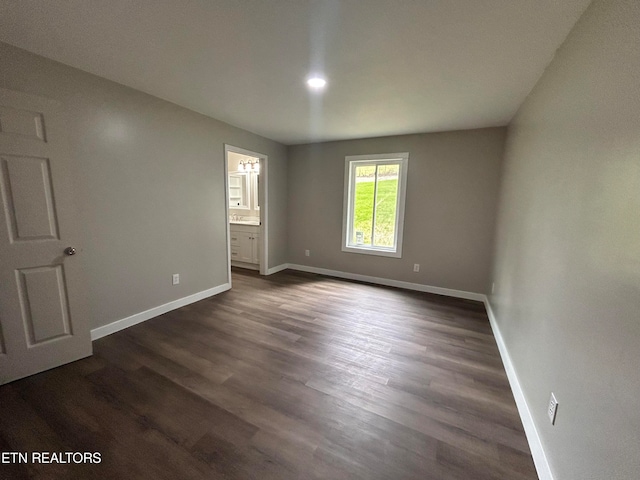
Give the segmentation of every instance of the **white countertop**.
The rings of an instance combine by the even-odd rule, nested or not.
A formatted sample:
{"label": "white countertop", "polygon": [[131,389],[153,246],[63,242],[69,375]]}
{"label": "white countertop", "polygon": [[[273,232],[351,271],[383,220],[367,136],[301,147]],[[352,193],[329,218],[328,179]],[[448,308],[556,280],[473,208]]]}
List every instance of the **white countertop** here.
{"label": "white countertop", "polygon": [[230,220],[230,224],[233,225],[252,225],[259,226],[260,224],[260,222],[259,221],[247,220]]}

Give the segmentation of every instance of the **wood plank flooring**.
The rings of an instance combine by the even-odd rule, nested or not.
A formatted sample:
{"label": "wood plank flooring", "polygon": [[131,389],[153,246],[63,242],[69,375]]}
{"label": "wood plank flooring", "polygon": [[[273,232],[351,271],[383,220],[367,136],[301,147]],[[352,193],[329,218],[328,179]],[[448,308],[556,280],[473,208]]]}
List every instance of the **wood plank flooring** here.
{"label": "wood plank flooring", "polygon": [[101,464],[0,464],[0,479],[38,478],[217,479],[474,479],[537,479],[531,456],[482,303],[285,271],[265,278],[241,269],[233,271],[233,289],[94,342],[93,357],[0,387],[0,451],[101,452]]}

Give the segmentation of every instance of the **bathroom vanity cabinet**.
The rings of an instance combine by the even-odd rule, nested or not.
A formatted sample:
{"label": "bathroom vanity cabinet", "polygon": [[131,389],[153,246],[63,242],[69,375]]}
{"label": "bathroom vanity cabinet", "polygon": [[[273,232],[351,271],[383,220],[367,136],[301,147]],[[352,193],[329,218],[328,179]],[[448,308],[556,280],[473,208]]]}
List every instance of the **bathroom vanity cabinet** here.
{"label": "bathroom vanity cabinet", "polygon": [[244,225],[231,223],[230,227],[231,247],[231,265],[253,269],[259,269],[260,259],[260,229],[259,225]]}

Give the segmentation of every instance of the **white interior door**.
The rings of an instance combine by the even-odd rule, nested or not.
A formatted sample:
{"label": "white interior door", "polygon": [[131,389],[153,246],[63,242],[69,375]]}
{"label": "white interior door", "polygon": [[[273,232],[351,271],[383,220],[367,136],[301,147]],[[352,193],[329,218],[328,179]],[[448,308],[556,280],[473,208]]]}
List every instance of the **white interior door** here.
{"label": "white interior door", "polygon": [[71,164],[65,144],[65,129],[60,105],[55,101],[0,88],[0,189],[2,206],[0,216],[0,384],[8,382],[91,355],[92,351],[88,321],[84,307],[80,264],[82,248],[74,243],[79,228],[71,195]]}

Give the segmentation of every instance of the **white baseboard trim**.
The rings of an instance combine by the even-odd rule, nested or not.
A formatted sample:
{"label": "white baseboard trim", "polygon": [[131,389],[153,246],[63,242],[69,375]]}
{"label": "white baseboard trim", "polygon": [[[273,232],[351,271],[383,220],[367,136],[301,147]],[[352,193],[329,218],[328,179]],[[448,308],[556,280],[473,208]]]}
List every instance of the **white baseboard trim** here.
{"label": "white baseboard trim", "polygon": [[399,288],[454,297],[484,302],[486,297],[482,294],[421,284],[371,276],[333,270],[296,264],[287,264],[289,269],[318,274],[334,277],[360,281]]}
{"label": "white baseboard trim", "polygon": [[498,325],[490,303],[488,297],[485,296],[484,301],[492,330],[497,343],[502,360],[525,432],[537,472],[540,480],[555,480],[544,450],[530,410],[510,356]]}
{"label": "white baseboard trim", "polygon": [[285,263],[280,265],[267,269],[266,275],[269,275],[274,274],[287,269],[288,268],[290,268],[288,263]]}
{"label": "white baseboard trim", "polygon": [[150,319],[181,307],[218,294],[230,289],[232,284],[226,283],[216,287],[196,293],[156,307],[147,310],[91,330],[91,341],[96,340]]}

